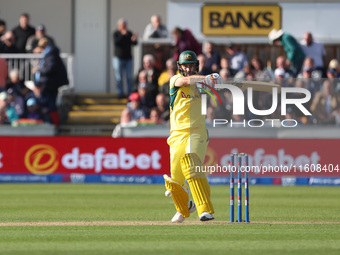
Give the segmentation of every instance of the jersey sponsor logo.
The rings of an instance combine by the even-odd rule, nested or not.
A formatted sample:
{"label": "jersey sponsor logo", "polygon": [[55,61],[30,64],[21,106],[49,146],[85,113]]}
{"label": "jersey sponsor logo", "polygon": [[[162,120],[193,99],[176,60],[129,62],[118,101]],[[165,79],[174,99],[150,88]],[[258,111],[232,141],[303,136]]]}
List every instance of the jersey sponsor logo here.
{"label": "jersey sponsor logo", "polygon": [[267,35],[273,28],[280,29],[281,27],[281,7],[278,5],[228,5],[230,4],[212,5],[209,4],[202,7],[202,33],[206,35]]}
{"label": "jersey sponsor logo", "polygon": [[185,96],[187,97],[185,98],[194,99],[200,98],[200,95],[192,95],[189,94]]}
{"label": "jersey sponsor logo", "polygon": [[181,92],[182,98],[191,99],[195,99],[200,98],[200,95],[193,95],[187,94],[186,96],[184,92]]}

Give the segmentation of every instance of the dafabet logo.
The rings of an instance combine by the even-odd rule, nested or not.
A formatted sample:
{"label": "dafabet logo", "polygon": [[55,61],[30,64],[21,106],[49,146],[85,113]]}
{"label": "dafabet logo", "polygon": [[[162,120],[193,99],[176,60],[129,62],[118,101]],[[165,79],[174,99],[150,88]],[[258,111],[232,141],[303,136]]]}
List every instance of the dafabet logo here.
{"label": "dafabet logo", "polygon": [[109,152],[103,147],[95,148],[93,152],[81,152],[80,148],[78,147],[71,148],[70,152],[59,153],[54,147],[44,144],[37,144],[28,149],[25,155],[24,162],[27,169],[34,174],[45,175],[55,173],[58,169],[58,168],[70,170],[76,169],[82,171],[93,171],[96,173],[100,173],[104,170],[108,170],[123,169],[128,170],[136,168],[138,169],[145,170],[151,168],[157,170],[161,169],[161,156],[158,150],[151,151],[150,154],[144,153],[134,154],[127,152],[126,148],[119,148],[117,153]]}
{"label": "dafabet logo", "polygon": [[38,144],[33,146],[26,152],[25,157],[25,165],[29,171],[35,174],[48,174],[52,173],[57,170],[59,163],[59,153],[56,151],[57,150],[49,145],[43,144]]}

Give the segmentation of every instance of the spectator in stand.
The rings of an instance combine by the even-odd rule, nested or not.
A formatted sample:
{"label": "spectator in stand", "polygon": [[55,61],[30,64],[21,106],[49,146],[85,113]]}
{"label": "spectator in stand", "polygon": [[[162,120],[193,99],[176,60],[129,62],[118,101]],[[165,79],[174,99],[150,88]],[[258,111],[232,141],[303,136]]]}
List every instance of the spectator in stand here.
{"label": "spectator in stand", "polygon": [[[285,125],[294,127],[296,125],[303,125],[304,123],[303,124],[297,114],[296,109],[294,107],[288,106],[290,107],[287,107],[285,118],[286,121],[285,122],[286,124]],[[296,121],[293,121],[294,120]]]}
{"label": "spectator in stand", "polygon": [[140,97],[138,93],[139,92],[133,92],[129,97],[129,101],[130,101],[127,105],[127,107],[131,113],[132,117],[131,120],[134,121],[142,120],[146,118],[146,112],[144,108],[142,106],[140,101]]}
{"label": "spectator in stand", "polygon": [[234,74],[235,74],[240,71],[248,64],[248,60],[245,54],[241,51],[240,52],[239,46],[238,46],[234,44],[230,44],[226,46],[226,52],[228,53],[230,61],[230,67],[232,70]]}
{"label": "spectator in stand", "polygon": [[7,93],[4,91],[0,93],[0,124],[9,124],[13,125],[19,118],[14,108],[8,104],[8,102]]}
{"label": "spectator in stand", "polygon": [[334,89],[336,92],[340,92],[340,80],[339,82],[340,74],[340,66],[337,60],[336,59],[332,59],[329,63],[326,75],[327,75],[327,77],[331,82],[333,85]]}
{"label": "spectator in stand", "polygon": [[[292,78],[293,76],[293,72],[289,69],[289,65],[287,65],[287,62],[285,57],[283,56],[278,56],[276,59],[276,69],[280,68],[284,70],[285,72],[285,78]],[[275,74],[274,75],[275,77]]]}
{"label": "spectator in stand", "polygon": [[145,85],[146,89],[148,87],[150,87],[150,82],[148,81],[147,72],[145,70],[141,70],[138,74],[138,78],[137,89],[137,91],[139,87]]}
{"label": "spectator in stand", "polygon": [[19,70],[17,69],[12,69],[9,73],[9,77],[8,81],[6,85],[6,90],[11,89],[12,89],[17,93],[15,94],[22,96],[24,99],[26,96],[30,91],[24,84],[24,83],[21,79],[20,81]]}
{"label": "spectator in stand", "polygon": [[269,33],[268,37],[271,44],[274,44],[278,46],[282,45],[287,56],[287,65],[289,65],[293,73],[293,77],[295,78],[300,72],[301,71],[305,55],[300,45],[295,38],[291,35],[287,33],[285,33],[282,29],[278,30],[274,29]]}
{"label": "spectator in stand", "polygon": [[221,59],[221,57],[218,51],[216,51],[214,46],[213,43],[209,42],[206,42],[204,46],[205,52],[204,50],[204,54],[206,59],[205,67],[209,69],[211,69],[212,72],[217,72],[221,69],[220,65]]}
{"label": "spectator in stand", "polygon": [[59,118],[57,110],[56,101],[59,87],[63,86],[68,84],[68,80],[67,73],[65,66],[60,56],[59,49],[55,45],[51,44],[47,38],[43,38],[39,40],[38,46],[43,50],[43,57],[40,61],[39,67],[32,70],[35,75],[35,86],[42,88],[42,97],[49,98],[51,99],[51,108],[49,109],[49,113],[52,120],[55,125],[59,125]]}
{"label": "spectator in stand", "polygon": [[162,24],[161,19],[159,15],[153,15],[150,20],[151,22],[146,27],[144,31],[143,38],[145,40],[152,38],[167,38],[168,36],[168,32],[166,27]]}
{"label": "spectator in stand", "polygon": [[335,74],[335,78],[340,78],[340,67],[339,63],[337,59],[331,59],[328,65],[328,69],[336,69],[334,70]]}
{"label": "spectator in stand", "polygon": [[312,102],[312,104],[310,108],[312,113],[312,116],[316,119],[313,121],[319,124],[335,124],[335,120],[336,114],[340,106],[339,98],[338,98],[336,93],[335,93],[332,85],[330,80],[326,79],[328,80],[324,80],[323,85],[323,89],[317,93],[316,94]]}
{"label": "spectator in stand", "polygon": [[201,54],[202,54],[202,47],[201,43],[198,42],[189,29],[182,30],[181,28],[177,27],[175,27],[172,31],[171,35],[173,35],[175,40],[174,45],[174,54],[173,56],[174,60],[178,61],[178,56],[179,58],[180,53],[186,50],[190,50],[196,53],[197,56]]}
{"label": "spectator in stand", "polygon": [[161,118],[161,114],[158,108],[157,107],[153,107],[150,112],[150,119],[151,123],[156,124],[156,125],[159,124],[163,124],[164,122]]}
{"label": "spectator in stand", "polygon": [[176,61],[172,58],[169,58],[166,62],[166,70],[163,71],[160,75],[158,80],[159,92],[169,95],[169,79],[177,73],[177,65]]}
{"label": "spectator in stand", "polygon": [[219,73],[223,81],[226,82],[231,78],[232,78],[232,77],[229,70],[224,68],[220,70]]}
{"label": "spectator in stand", "polygon": [[143,67],[139,70],[137,78],[137,84],[138,82],[138,77],[140,72],[142,71],[146,72],[147,76],[147,81],[150,86],[149,87],[150,98],[154,101],[155,101],[155,98],[158,93],[158,80],[160,75],[160,71],[156,68],[155,67],[155,60],[153,55],[151,54],[147,54],[143,56]]}
{"label": "spectator in stand", "polygon": [[42,53],[40,52],[41,50],[39,46],[38,48],[38,43],[40,39],[45,38],[47,38],[52,46],[53,44],[54,46],[54,42],[53,38],[47,35],[46,34],[46,29],[44,25],[41,24],[37,26],[35,31],[35,35],[30,36],[27,40],[26,47],[26,52],[31,53]]}
{"label": "spectator in stand", "polygon": [[128,126],[132,121],[132,116],[131,111],[127,108],[125,108],[122,112],[121,114],[120,121],[121,126]]}
{"label": "spectator in stand", "polygon": [[144,126],[149,125],[147,126],[153,125],[151,126],[156,125],[162,124],[164,123],[162,119],[160,117],[160,112],[157,107],[153,107],[150,111],[150,113],[149,118],[144,119],[140,119],[138,122],[138,126]]}
{"label": "spectator in stand", "polygon": [[275,78],[275,83],[281,85],[283,87],[288,87],[288,82],[286,77],[286,73],[284,69],[282,68],[276,68],[274,72]]}
{"label": "spectator in stand", "polygon": [[54,112],[56,109],[55,103],[50,94],[46,93],[44,93],[43,88],[40,86],[34,86],[31,92],[30,92],[26,95],[24,99],[25,99],[26,103],[30,98],[34,98],[38,104],[43,114],[47,114],[50,115],[51,120],[53,124],[56,123],[54,122],[56,121],[51,118],[56,118]]}
{"label": "spectator in stand", "polygon": [[116,125],[113,131],[112,136],[114,138],[121,137],[122,135],[122,127],[135,127],[138,125],[137,121],[133,121],[131,111],[127,108],[126,108],[122,111],[120,119],[120,123]]}
{"label": "spectator in stand", "polygon": [[20,119],[24,114],[25,112],[25,104],[24,100],[21,96],[16,93],[16,91],[11,88],[7,90],[8,104],[14,108],[16,112]]}
{"label": "spectator in stand", "polygon": [[256,77],[254,73],[252,72],[254,71],[251,71],[245,74],[245,79],[249,81],[255,81],[256,79]]}
{"label": "spectator in stand", "polygon": [[137,89],[140,99],[141,106],[144,107],[145,110],[147,114],[147,116],[150,111],[150,109],[156,105],[155,100],[156,99],[151,98],[149,91],[150,84],[149,83],[147,80],[147,74],[143,69],[138,75],[139,82],[138,83],[138,89]]}
{"label": "spectator in stand", "polygon": [[338,72],[336,68],[328,68],[327,71],[327,78],[332,79],[338,78]]}
{"label": "spectator in stand", "polygon": [[19,25],[12,30],[15,37],[15,44],[21,54],[26,52],[26,47],[27,39],[31,36],[35,34],[35,28],[29,25],[29,15],[26,13],[24,13],[20,15],[19,21]]}
{"label": "spectator in stand", "polygon": [[252,73],[253,71],[252,67],[250,63],[248,63],[242,68],[243,69],[239,71],[235,74],[234,78],[239,80],[243,80],[245,79],[247,74]]}
{"label": "spectator in stand", "polygon": [[235,70],[231,69],[230,66],[230,61],[229,57],[222,57],[220,63],[220,65],[221,69],[225,69],[229,71],[231,77],[234,77],[235,73],[236,74]]}
{"label": "spectator in stand", "polygon": [[337,111],[335,119],[336,126],[337,124],[339,127],[340,123],[340,107]]}
{"label": "spectator in stand", "polygon": [[324,78],[325,76],[326,51],[323,44],[314,40],[312,35],[309,31],[304,34],[304,39],[300,41],[300,44],[304,53],[306,57],[310,57],[313,58],[315,67],[316,70],[320,70]]}
{"label": "spectator in stand", "polygon": [[313,58],[309,57],[306,57],[302,70],[302,72],[298,77],[298,78],[302,78],[306,85],[306,88],[311,92],[311,96],[313,99],[315,95],[320,89],[320,83],[321,81],[320,70],[315,70],[314,67],[314,62]]}
{"label": "spectator in stand", "polygon": [[197,56],[197,60],[199,61],[199,69],[198,74],[203,75],[207,75],[212,73],[212,71],[208,66],[207,68],[206,62],[206,58],[204,54],[201,54]]}
{"label": "spectator in stand", "polygon": [[221,56],[220,65],[221,69],[230,69],[230,59],[228,57],[224,56],[222,58]]}
{"label": "spectator in stand", "polygon": [[35,98],[29,98],[26,103],[27,109],[27,111],[24,117],[26,119],[33,119],[39,122],[48,123],[52,123],[50,116],[47,114],[43,113]]}
{"label": "spectator in stand", "polygon": [[0,42],[0,53],[8,54],[15,53],[19,53],[19,51],[17,47],[15,45],[15,37],[12,31],[7,31],[2,37],[1,41]]}
{"label": "spectator in stand", "polygon": [[233,97],[231,93],[231,91],[227,90],[225,90],[221,96],[223,96],[224,106],[225,109],[228,114],[229,119],[230,119],[232,114],[233,108]]}
{"label": "spectator in stand", "polygon": [[0,92],[4,91],[6,86],[7,79],[8,73],[8,65],[6,60],[0,57]]}
{"label": "spectator in stand", "polygon": [[133,62],[131,48],[133,45],[137,45],[137,40],[138,36],[135,32],[134,35],[128,28],[128,23],[124,18],[120,18],[117,23],[117,30],[114,31],[113,36],[114,48],[113,67],[115,75],[118,97],[121,98],[127,97],[124,94],[123,83],[124,77],[124,73],[127,83],[127,89],[128,97],[132,93],[133,87]]}
{"label": "spectator in stand", "polygon": [[304,61],[303,67],[302,70],[302,74],[303,72],[303,71],[308,70],[311,72],[311,77],[316,80],[320,80],[322,77],[322,72],[318,69],[315,67],[315,63],[313,58],[311,57],[306,57]]}
{"label": "spectator in stand", "polygon": [[[293,108],[296,114],[296,115],[303,124],[309,124],[311,117],[309,116],[304,115],[302,111],[295,105],[290,106]],[[303,79],[296,79],[295,86],[296,88],[300,88],[307,89],[306,84]],[[291,97],[294,99],[294,98],[298,99],[305,98],[305,94],[303,93],[292,93]],[[310,107],[313,99],[313,97],[310,98],[312,99],[302,105],[308,110],[309,111],[310,111]]]}
{"label": "spectator in stand", "polygon": [[335,124],[339,126],[340,126],[340,106],[339,108],[336,112],[335,119]]}
{"label": "spectator in stand", "polygon": [[3,36],[6,30],[6,22],[5,21],[0,19],[0,38]]}
{"label": "spectator in stand", "polygon": [[154,65],[156,69],[160,72],[163,70],[164,70],[165,66],[166,59],[164,57],[164,49],[159,44],[155,44],[153,54],[155,60],[155,64]]}
{"label": "spectator in stand", "polygon": [[271,75],[268,70],[264,68],[263,62],[257,57],[253,57],[251,60],[251,64],[256,80],[261,81],[265,81],[267,82],[271,80]]}
{"label": "spectator in stand", "polygon": [[141,106],[145,109],[146,115],[148,117],[150,113],[151,108],[155,106],[156,104],[154,100],[150,99],[150,95],[148,92],[148,87],[147,83],[141,83],[138,85],[138,89],[137,91],[140,97],[140,102]]}
{"label": "spectator in stand", "polygon": [[213,107],[209,106],[208,105],[206,112],[206,120],[205,118],[206,127],[213,127],[214,125],[215,113],[215,109]]}
{"label": "spectator in stand", "polygon": [[164,122],[168,122],[170,117],[170,111],[169,107],[167,103],[167,99],[164,93],[159,93],[156,98],[156,103],[158,111],[159,109],[160,115],[160,120],[161,118]]}

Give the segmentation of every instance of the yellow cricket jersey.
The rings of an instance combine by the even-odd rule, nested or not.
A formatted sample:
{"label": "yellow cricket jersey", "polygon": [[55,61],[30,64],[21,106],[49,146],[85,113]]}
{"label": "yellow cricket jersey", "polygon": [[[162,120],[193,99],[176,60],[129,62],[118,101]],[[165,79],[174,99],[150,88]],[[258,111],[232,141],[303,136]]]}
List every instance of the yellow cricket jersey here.
{"label": "yellow cricket jersey", "polygon": [[[158,80],[158,85],[161,86],[169,81],[171,77],[170,78],[167,70],[165,71],[163,71],[160,76]],[[176,75],[177,74],[179,73],[177,69]]]}
{"label": "yellow cricket jersey", "polygon": [[173,76],[170,80],[170,132],[175,131],[186,131],[190,132],[190,128],[197,128],[205,130],[205,116],[201,114],[201,96],[196,86],[189,86],[176,87],[174,86],[175,82],[178,78],[183,77],[182,73]]}

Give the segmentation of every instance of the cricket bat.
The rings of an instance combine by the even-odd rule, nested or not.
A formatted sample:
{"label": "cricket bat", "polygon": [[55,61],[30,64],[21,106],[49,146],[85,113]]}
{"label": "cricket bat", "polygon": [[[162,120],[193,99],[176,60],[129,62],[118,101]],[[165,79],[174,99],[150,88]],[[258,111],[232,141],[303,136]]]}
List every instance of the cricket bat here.
{"label": "cricket bat", "polygon": [[277,84],[269,82],[255,81],[246,81],[248,80],[242,81],[237,81],[233,80],[231,81],[227,81],[226,84],[237,86],[239,88],[243,90],[245,90],[249,87],[252,87],[254,92],[255,91],[272,92],[272,90],[273,88],[277,88],[277,92],[280,93],[281,89],[281,86]]}

